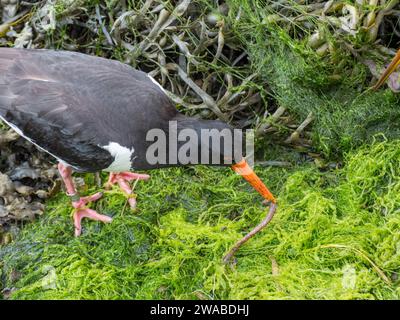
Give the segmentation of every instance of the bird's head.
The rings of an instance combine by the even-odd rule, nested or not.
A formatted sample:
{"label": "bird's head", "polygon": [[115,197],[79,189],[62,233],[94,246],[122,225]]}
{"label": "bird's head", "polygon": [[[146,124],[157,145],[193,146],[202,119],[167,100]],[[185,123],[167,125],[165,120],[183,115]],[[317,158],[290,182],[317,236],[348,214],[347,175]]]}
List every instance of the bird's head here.
{"label": "bird's head", "polygon": [[238,174],[251,184],[255,190],[259,192],[267,201],[274,203],[277,201],[272,194],[254,171],[244,156],[248,151],[249,144],[251,148],[252,139],[247,139],[246,135],[243,130],[232,128],[229,124],[216,120],[201,120],[185,119],[183,126],[181,122],[179,133],[184,129],[193,129],[199,137],[197,163],[208,165],[221,166],[230,166]]}

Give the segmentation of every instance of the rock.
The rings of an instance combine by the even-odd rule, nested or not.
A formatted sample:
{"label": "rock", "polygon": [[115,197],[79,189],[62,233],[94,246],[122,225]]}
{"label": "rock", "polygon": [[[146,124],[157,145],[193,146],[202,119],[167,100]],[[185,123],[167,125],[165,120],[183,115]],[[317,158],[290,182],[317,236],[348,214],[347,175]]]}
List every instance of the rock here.
{"label": "rock", "polygon": [[34,169],[33,170],[27,162],[25,162],[20,166],[13,169],[10,174],[10,178],[13,180],[20,180],[24,178],[28,178],[35,179],[39,178],[39,175],[38,170]]}
{"label": "rock", "polygon": [[9,214],[8,210],[6,209],[4,205],[0,205],[0,218],[5,217]]}
{"label": "rock", "polygon": [[14,186],[10,178],[6,175],[2,173],[0,173],[0,196],[3,197],[8,196],[9,194],[14,192]]}
{"label": "rock", "polygon": [[14,185],[15,189],[18,193],[26,196],[29,195],[33,194],[35,192],[34,188],[33,188],[29,186],[24,185],[19,182],[15,182]]}

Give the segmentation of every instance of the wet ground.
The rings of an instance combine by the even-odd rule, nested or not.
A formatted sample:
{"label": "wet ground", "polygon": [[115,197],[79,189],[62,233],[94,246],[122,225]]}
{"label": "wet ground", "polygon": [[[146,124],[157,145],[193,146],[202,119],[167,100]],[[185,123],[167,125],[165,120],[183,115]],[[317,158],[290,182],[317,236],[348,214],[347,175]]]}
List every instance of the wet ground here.
{"label": "wet ground", "polygon": [[44,211],[44,201],[60,189],[60,182],[54,160],[21,137],[11,129],[3,127],[0,131],[0,244],[5,244],[11,241],[12,237],[18,232],[19,228],[24,222],[33,220]]}

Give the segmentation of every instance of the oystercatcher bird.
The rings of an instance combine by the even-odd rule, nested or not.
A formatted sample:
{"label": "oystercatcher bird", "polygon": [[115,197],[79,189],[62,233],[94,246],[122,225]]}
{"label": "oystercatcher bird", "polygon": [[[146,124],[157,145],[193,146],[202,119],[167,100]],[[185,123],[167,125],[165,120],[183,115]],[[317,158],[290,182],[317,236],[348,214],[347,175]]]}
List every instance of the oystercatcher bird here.
{"label": "oystercatcher bird", "polygon": [[[194,161],[187,163],[172,155],[176,162],[156,163],[148,160],[147,151],[154,142],[147,139],[148,132],[153,129],[163,130],[169,137],[188,130],[198,133],[204,129],[212,129],[234,131],[231,126],[221,121],[201,120],[189,117],[179,113],[161,86],[150,76],[127,65],[116,61],[74,52],[38,49],[34,50],[24,49],[0,48],[0,118],[22,136],[57,159],[59,172],[65,184],[67,194],[71,199],[74,210],[73,216],[76,236],[81,234],[81,221],[84,217],[109,223],[112,219],[89,208],[85,205],[100,198],[102,193],[81,197],[77,192],[72,179],[72,171],[89,172],[110,171],[108,185],[118,184],[129,200],[131,207],[136,207],[136,199],[128,182],[135,180],[146,180],[150,175],[131,172],[135,170],[144,170],[198,163],[210,164],[213,155],[222,161],[217,165],[226,165],[229,159],[233,169],[247,180],[261,195],[271,203],[270,212],[266,219],[235,246],[230,256],[234,253],[241,244],[264,227],[275,211],[275,199],[241,155],[226,152],[233,146],[219,143],[217,147],[207,142],[206,148],[210,156],[204,160],[204,143],[200,141],[191,142],[195,150],[202,150],[194,153]],[[166,158],[170,159],[170,152],[167,145]],[[176,126],[171,129],[170,122],[175,122]],[[181,140],[176,144],[184,144]]]}

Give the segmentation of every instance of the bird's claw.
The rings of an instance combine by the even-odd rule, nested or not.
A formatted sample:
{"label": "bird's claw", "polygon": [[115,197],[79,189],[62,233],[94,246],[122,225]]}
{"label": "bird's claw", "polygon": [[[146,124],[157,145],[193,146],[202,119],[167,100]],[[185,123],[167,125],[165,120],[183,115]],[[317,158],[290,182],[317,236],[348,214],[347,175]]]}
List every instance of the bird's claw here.
{"label": "bird's claw", "polygon": [[[110,223],[112,220],[112,218],[98,213],[94,210],[87,207],[87,203],[93,202],[101,198],[103,194],[101,191],[93,195],[84,197],[80,197],[79,200],[71,202],[74,209],[73,217],[75,229],[75,236],[80,236],[82,231],[81,222],[83,218],[88,218],[92,220],[100,221],[106,223]],[[77,193],[76,195],[72,196],[76,198]]]}
{"label": "bird's claw", "polygon": [[75,235],[76,237],[80,236],[82,231],[81,220],[84,218],[88,218],[92,220],[99,221],[106,223],[110,223],[112,220],[112,218],[108,216],[97,213],[96,211],[88,208],[83,207],[81,208],[75,209],[75,211],[73,215],[75,230]]}
{"label": "bird's claw", "polygon": [[[88,203],[96,201],[102,197],[103,196],[103,192],[99,192],[93,195],[83,197],[79,197],[79,200],[76,201],[72,201],[72,206],[76,209],[82,209],[82,207],[86,206]],[[76,194],[74,195],[67,195],[70,197],[75,197],[78,195]]]}
{"label": "bird's claw", "polygon": [[137,195],[133,191],[129,184],[130,181],[134,180],[138,181],[139,180],[146,180],[150,178],[150,176],[146,174],[141,174],[130,172],[123,172],[119,173],[110,173],[108,181],[104,186],[109,188],[113,185],[117,183],[127,198],[131,209],[135,210],[136,206],[137,200],[136,201]]}

